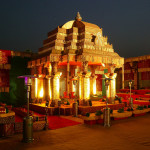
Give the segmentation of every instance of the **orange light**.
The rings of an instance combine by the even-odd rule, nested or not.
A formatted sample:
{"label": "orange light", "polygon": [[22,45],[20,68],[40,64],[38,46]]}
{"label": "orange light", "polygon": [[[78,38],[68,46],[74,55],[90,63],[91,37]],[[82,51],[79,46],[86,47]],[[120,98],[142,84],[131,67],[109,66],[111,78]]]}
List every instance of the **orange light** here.
{"label": "orange light", "polygon": [[37,95],[38,85],[38,80],[39,79],[35,78],[35,96],[37,99]]}
{"label": "orange light", "polygon": [[39,97],[42,98],[43,98],[44,92],[42,87],[39,93]]}
{"label": "orange light", "polygon": [[50,79],[48,79],[49,91],[49,96],[51,100],[51,88],[50,83]]}
{"label": "orange light", "polygon": [[95,96],[96,92],[96,78],[93,82],[93,93]]}

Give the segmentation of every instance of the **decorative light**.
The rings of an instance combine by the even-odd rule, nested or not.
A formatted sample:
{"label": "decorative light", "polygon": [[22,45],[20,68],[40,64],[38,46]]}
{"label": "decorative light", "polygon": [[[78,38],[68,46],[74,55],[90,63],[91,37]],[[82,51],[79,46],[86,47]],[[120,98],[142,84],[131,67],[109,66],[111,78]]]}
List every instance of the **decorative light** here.
{"label": "decorative light", "polygon": [[39,97],[42,98],[43,98],[44,93],[43,88],[44,87],[42,87],[39,93]]}
{"label": "decorative light", "polygon": [[93,95],[96,95],[96,79],[94,79],[93,84]]}
{"label": "decorative light", "polygon": [[50,77],[48,80],[49,93],[50,100],[52,98],[51,95],[51,88],[50,81]]}
{"label": "decorative light", "polygon": [[35,78],[35,96],[37,99],[38,91],[38,78]]}
{"label": "decorative light", "polygon": [[106,64],[102,63],[102,66],[105,67],[105,65]]}

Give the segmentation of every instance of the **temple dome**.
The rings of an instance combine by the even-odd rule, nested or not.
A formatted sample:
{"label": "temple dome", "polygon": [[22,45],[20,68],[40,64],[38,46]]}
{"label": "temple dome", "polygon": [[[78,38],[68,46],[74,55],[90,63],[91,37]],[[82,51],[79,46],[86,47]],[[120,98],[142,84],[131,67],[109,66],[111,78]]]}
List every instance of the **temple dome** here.
{"label": "temple dome", "polygon": [[75,16],[75,20],[72,20],[65,23],[62,27],[63,28],[67,29],[71,29],[73,27],[79,27],[77,28],[82,27],[84,27],[82,26],[87,27],[100,29],[100,27],[94,24],[82,21],[82,17],[80,15],[78,11],[76,18]]}
{"label": "temple dome", "polygon": [[100,29],[100,27],[94,24],[82,21],[71,20],[71,21],[66,22],[62,27],[62,28],[67,29],[71,29],[73,27],[78,27],[82,26],[94,28]]}
{"label": "temple dome", "polygon": [[72,28],[75,20],[72,20],[67,22],[61,27],[63,28],[68,29]]}

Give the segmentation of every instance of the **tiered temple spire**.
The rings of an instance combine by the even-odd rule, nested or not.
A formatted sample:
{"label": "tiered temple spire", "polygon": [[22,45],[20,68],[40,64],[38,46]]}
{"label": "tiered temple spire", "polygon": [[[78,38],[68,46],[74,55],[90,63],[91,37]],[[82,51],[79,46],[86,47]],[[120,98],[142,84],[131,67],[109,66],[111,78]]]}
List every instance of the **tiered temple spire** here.
{"label": "tiered temple spire", "polygon": [[75,20],[80,21],[82,20],[82,18],[79,12],[77,12],[77,17],[76,15]]}

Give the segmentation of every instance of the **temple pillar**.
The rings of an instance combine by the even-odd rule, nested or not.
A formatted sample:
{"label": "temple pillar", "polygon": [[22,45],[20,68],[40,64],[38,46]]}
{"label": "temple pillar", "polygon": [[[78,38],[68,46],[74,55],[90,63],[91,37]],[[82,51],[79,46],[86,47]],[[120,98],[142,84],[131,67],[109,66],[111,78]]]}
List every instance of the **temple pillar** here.
{"label": "temple pillar", "polygon": [[117,73],[111,73],[110,76],[110,80],[111,78],[110,83],[110,102],[108,102],[114,104],[114,101],[116,93],[116,81]]}
{"label": "temple pillar", "polygon": [[96,80],[97,76],[95,74],[91,76],[91,80],[92,80],[91,85],[92,89],[91,87],[92,91],[92,95],[96,95]]}
{"label": "temple pillar", "polygon": [[60,80],[61,72],[57,72],[58,62],[53,62],[51,63],[52,67],[52,71],[51,82],[51,90],[52,94],[51,92],[52,96],[51,94],[52,98],[52,101],[50,106],[53,107],[58,106],[58,102],[60,99]]}
{"label": "temple pillar", "polygon": [[96,80],[97,76],[95,75],[95,71],[96,67],[93,66],[92,69],[92,74],[90,80],[91,78],[90,82],[91,80],[90,85],[91,85],[90,88],[90,94],[95,95],[96,95]]}
{"label": "temple pillar", "polygon": [[44,95],[44,99],[45,101],[49,101],[50,97],[49,99],[49,80],[50,76],[49,78],[48,68],[46,66],[45,71],[45,75],[46,75],[44,79],[43,80],[43,87]]}
{"label": "temple pillar", "polygon": [[112,65],[112,67],[111,65],[109,69],[110,73],[105,73],[105,78],[110,78],[110,83],[106,92],[108,100],[108,103],[113,104],[114,104],[114,101],[116,93],[116,79],[117,73],[114,73],[115,68],[116,67]]}
{"label": "temple pillar", "polygon": [[71,89],[72,92],[74,92],[74,96],[77,96],[77,83],[78,79],[76,75],[75,74],[76,66],[72,66],[71,76],[72,76]]}
{"label": "temple pillar", "polygon": [[80,104],[86,106],[90,105],[89,104],[90,94],[90,80],[91,72],[88,72],[88,62],[86,61],[84,62],[83,63],[83,72],[82,72],[78,74],[79,78],[79,96]]}
{"label": "temple pillar", "polygon": [[66,83],[67,87],[67,96],[69,96],[70,90],[70,77],[69,79],[70,70],[69,57],[69,56],[68,54],[67,61],[67,81],[66,79],[67,85]]}
{"label": "temple pillar", "polygon": [[83,84],[82,73],[78,73],[79,83],[79,100],[81,101],[83,98],[83,87],[82,89]]}

